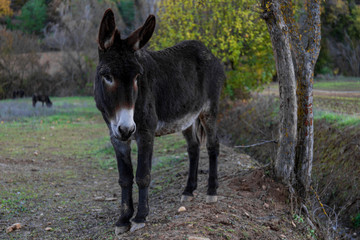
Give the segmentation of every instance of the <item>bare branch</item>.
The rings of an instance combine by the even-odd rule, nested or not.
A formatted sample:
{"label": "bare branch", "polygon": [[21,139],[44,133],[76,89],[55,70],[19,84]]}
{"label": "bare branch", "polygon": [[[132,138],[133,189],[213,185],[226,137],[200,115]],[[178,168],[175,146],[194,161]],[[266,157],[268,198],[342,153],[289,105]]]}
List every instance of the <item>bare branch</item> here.
{"label": "bare branch", "polygon": [[258,146],[268,143],[278,143],[278,141],[276,140],[264,140],[264,141],[250,145],[240,146],[241,145],[237,146],[233,146],[236,148],[246,148]]}

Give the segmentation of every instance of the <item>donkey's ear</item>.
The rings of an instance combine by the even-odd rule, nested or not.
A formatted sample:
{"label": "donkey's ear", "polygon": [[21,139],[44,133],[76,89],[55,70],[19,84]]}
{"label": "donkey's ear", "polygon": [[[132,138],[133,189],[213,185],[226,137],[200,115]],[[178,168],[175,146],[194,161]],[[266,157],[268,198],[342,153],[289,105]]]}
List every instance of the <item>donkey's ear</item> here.
{"label": "donkey's ear", "polygon": [[150,39],[154,31],[156,23],[155,16],[153,15],[149,15],[143,26],[138,29],[131,34],[126,40],[127,44],[135,51],[143,47]]}
{"label": "donkey's ear", "polygon": [[98,40],[99,48],[103,50],[104,50],[112,46],[114,42],[115,32],[119,32],[116,29],[115,20],[113,11],[109,8],[105,12],[102,19],[98,35]]}

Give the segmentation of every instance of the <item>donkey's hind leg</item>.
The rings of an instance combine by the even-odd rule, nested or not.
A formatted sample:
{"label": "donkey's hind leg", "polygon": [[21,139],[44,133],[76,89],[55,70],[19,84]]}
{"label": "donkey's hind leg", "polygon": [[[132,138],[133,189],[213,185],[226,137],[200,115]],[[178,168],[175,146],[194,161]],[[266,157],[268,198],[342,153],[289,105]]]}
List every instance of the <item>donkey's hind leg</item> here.
{"label": "donkey's hind leg", "polygon": [[184,137],[186,140],[187,144],[187,148],[189,159],[189,170],[187,184],[181,198],[181,201],[188,201],[192,200],[193,196],[193,192],[197,187],[198,164],[199,160],[200,144],[198,139],[195,135],[195,133],[193,130],[194,126],[192,124],[192,126],[188,128],[182,132]]}
{"label": "donkey's hind leg", "polygon": [[217,162],[219,154],[219,142],[217,134],[216,113],[208,112],[204,112],[199,117],[204,128],[206,133],[207,139],[206,145],[208,153],[209,159],[209,171],[208,186],[207,193],[206,202],[217,202],[218,175],[217,174],[218,163]]}

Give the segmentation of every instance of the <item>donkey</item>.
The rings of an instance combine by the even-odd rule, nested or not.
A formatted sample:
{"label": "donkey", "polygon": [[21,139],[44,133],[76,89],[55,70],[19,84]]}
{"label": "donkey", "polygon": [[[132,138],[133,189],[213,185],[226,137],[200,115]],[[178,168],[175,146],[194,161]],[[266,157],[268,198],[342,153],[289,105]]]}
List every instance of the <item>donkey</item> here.
{"label": "donkey", "polygon": [[[154,137],[181,131],[187,142],[187,147],[190,165],[187,184],[182,194],[182,201],[188,200],[193,196],[193,192],[197,187],[197,177],[201,136],[206,136],[209,159],[209,173],[207,195],[207,202],[216,202],[218,185],[217,172],[217,161],[219,153],[219,145],[216,128],[219,97],[225,78],[223,67],[217,58],[201,43],[197,41],[184,41],[172,47],[159,51],[149,51],[141,48],[150,40],[155,28],[155,16],[150,15],[143,25],[125,39],[121,39],[120,32],[116,27],[113,11],[109,9],[105,11],[100,26],[98,36],[98,50],[99,60],[94,87],[94,96],[96,105],[109,129],[111,142],[115,150],[119,175],[119,182],[122,192],[120,217],[116,224],[115,231],[117,235],[129,230],[134,231],[145,226],[146,218],[149,212],[148,197],[153,150]],[[136,173],[136,181],[139,191],[139,198],[136,216],[130,221],[134,213],[132,190],[134,176],[130,155],[130,144],[132,139],[136,140],[138,148],[138,163]]]}
{"label": "donkey", "polygon": [[34,108],[35,107],[37,102],[42,102],[42,107],[44,107],[44,103],[45,103],[47,107],[52,107],[52,102],[50,100],[49,96],[46,95],[34,94],[32,98],[32,103]]}

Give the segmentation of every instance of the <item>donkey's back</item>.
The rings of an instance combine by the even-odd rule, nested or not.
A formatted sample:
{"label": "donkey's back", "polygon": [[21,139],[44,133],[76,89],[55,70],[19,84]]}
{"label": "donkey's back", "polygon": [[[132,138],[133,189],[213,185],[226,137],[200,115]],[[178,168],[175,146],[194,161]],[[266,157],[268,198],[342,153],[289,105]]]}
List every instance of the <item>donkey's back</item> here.
{"label": "donkey's back", "polygon": [[172,47],[156,52],[138,53],[146,56],[147,67],[152,69],[151,75],[153,91],[156,102],[156,110],[159,120],[169,122],[183,117],[192,113],[195,115],[205,108],[217,110],[217,106],[221,88],[225,79],[225,74],[221,63],[204,44],[198,41],[192,40],[181,42]]}

